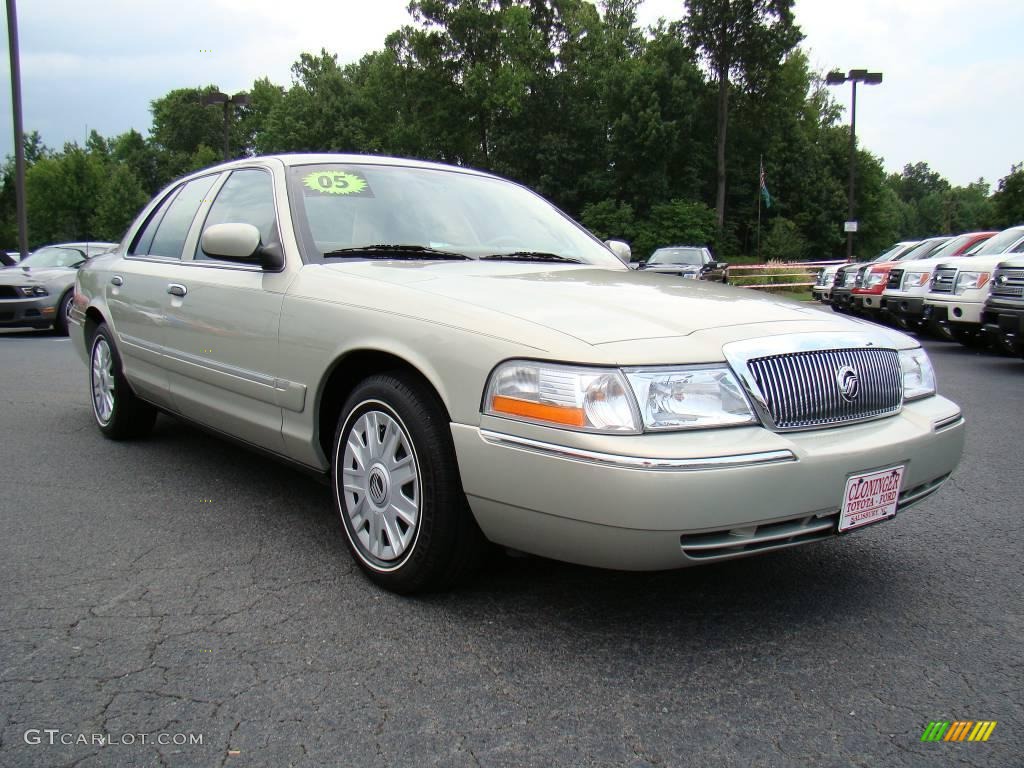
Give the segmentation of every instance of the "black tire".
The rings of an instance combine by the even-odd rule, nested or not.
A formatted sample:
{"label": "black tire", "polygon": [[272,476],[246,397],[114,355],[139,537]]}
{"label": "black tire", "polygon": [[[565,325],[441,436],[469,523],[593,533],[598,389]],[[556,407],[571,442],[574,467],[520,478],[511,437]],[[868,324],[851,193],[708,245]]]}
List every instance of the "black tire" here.
{"label": "black tire", "polygon": [[56,317],[54,321],[53,330],[56,336],[67,336],[69,332],[69,322],[68,315],[73,297],[73,291],[69,290],[62,297],[57,307]]}
{"label": "black tire", "polygon": [[[109,328],[104,323],[97,326],[89,341],[89,391],[93,414],[98,427],[105,437],[116,440],[144,437],[151,431],[157,414],[156,409],[136,396],[122,373],[122,363]],[[99,376],[100,389],[107,391],[113,396],[108,415],[105,407],[101,404],[96,385],[99,368],[106,368],[106,373]],[[97,357],[99,345],[106,345],[110,358],[110,366],[104,366]]]}
{"label": "black tire", "polygon": [[[334,501],[350,552],[365,574],[375,583],[391,591],[403,594],[444,589],[463,580],[481,565],[487,544],[473,517],[462,489],[447,413],[434,391],[415,376],[400,372],[370,376],[355,388],[343,407],[335,433],[332,450],[332,482]],[[393,503],[409,504],[412,497],[418,506],[414,527],[395,515]],[[416,480],[409,480],[387,467],[406,464],[409,457]],[[371,448],[369,424],[379,425],[375,445]],[[396,532],[397,545],[392,543],[391,529]],[[371,551],[376,544],[381,556]],[[346,469],[350,484],[345,486]],[[373,448],[380,452],[374,459]]]}
{"label": "black tire", "polygon": [[962,328],[954,326],[950,328],[952,338],[964,346],[973,349],[985,349],[988,345],[988,339],[984,334],[976,330],[969,328]]}

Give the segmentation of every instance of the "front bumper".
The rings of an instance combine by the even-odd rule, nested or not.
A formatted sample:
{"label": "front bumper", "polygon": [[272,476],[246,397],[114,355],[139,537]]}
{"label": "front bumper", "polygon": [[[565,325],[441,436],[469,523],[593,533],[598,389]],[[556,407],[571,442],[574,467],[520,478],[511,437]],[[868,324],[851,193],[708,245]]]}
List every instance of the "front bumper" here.
{"label": "front bumper", "polygon": [[851,303],[854,308],[860,311],[869,312],[876,312],[880,311],[881,307],[882,294],[878,293],[866,294],[868,293],[851,293]]}
{"label": "front bumper", "polygon": [[0,327],[49,327],[53,325],[56,315],[56,304],[59,297],[49,296],[18,299],[0,299]]}
{"label": "front bumper", "polygon": [[834,307],[840,309],[846,309],[850,308],[852,288],[833,288],[831,292],[831,302]]}
{"label": "front bumper", "polygon": [[480,427],[456,424],[451,427],[463,483],[472,510],[485,535],[496,543],[546,557],[593,566],[629,570],[655,570],[677,568],[782,548],[835,535],[845,482],[850,475],[895,465],[906,465],[901,501],[901,509],[936,490],[959,463],[964,441],[964,423],[955,404],[938,396],[908,404],[894,417],[852,426],[782,434],[755,427],[624,437],[599,436],[517,425],[512,436],[508,421],[486,417]]}
{"label": "front bumper", "polygon": [[882,309],[894,315],[914,319],[919,319],[923,312],[924,308],[924,298],[921,296],[915,296],[903,294],[884,294],[882,300]]}
{"label": "front bumper", "polygon": [[963,301],[955,297],[937,299],[930,296],[925,301],[923,315],[926,320],[931,320],[953,324],[966,324],[980,326],[984,309],[984,303],[975,301]]}
{"label": "front bumper", "polygon": [[1018,346],[1024,343],[1024,306],[1006,303],[990,301],[986,306],[982,315],[983,326],[986,331],[1002,335]]}

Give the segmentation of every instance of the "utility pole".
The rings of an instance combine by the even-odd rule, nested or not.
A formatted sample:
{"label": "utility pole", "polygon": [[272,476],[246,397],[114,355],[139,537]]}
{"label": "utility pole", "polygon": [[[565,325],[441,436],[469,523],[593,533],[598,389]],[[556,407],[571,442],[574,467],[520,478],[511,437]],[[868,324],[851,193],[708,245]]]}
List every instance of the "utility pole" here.
{"label": "utility pole", "polygon": [[230,134],[231,106],[244,106],[249,104],[249,95],[241,91],[231,96],[218,91],[202,95],[200,103],[204,106],[223,104],[223,160],[226,162],[230,160],[230,145],[229,140]]}
{"label": "utility pole", "polygon": [[861,82],[867,85],[881,84],[883,77],[881,72],[870,72],[864,69],[855,69],[844,75],[841,71],[833,71],[826,74],[826,85],[840,85],[850,81],[852,87],[851,98],[851,117],[849,167],[848,217],[844,227],[847,237],[847,261],[853,261],[854,234],[858,231],[858,223],[855,218],[855,178],[856,156],[856,111],[857,83]]}
{"label": "utility pole", "polygon": [[25,193],[25,159],[19,48],[15,0],[6,0],[8,28],[13,119],[15,154],[15,175],[16,209],[20,257],[23,261],[28,256],[28,232]]}

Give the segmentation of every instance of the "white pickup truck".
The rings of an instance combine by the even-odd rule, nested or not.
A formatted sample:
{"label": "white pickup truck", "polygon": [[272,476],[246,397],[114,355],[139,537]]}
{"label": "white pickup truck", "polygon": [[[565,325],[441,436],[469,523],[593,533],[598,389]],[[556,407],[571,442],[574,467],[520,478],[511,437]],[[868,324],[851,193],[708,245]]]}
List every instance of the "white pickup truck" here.
{"label": "white pickup truck", "polygon": [[975,256],[951,260],[936,267],[924,303],[924,322],[943,328],[949,336],[966,345],[977,346],[985,343],[982,320],[985,303],[989,293],[992,274],[999,264],[1013,254],[1024,253],[1024,225],[1008,228],[988,240]]}

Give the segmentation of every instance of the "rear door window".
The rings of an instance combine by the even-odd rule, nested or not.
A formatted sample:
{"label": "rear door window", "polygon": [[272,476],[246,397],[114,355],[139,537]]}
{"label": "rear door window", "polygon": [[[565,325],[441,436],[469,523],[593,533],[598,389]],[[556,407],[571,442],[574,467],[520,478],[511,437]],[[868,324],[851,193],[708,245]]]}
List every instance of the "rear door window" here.
{"label": "rear door window", "polygon": [[199,208],[216,179],[215,174],[196,179],[185,184],[169,197],[159,208],[155,210],[132,246],[130,254],[169,259],[180,259],[189,230]]}

